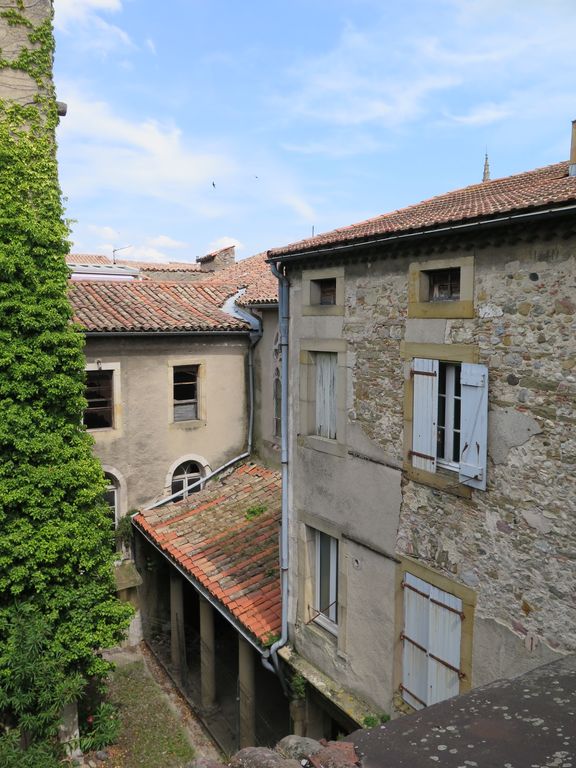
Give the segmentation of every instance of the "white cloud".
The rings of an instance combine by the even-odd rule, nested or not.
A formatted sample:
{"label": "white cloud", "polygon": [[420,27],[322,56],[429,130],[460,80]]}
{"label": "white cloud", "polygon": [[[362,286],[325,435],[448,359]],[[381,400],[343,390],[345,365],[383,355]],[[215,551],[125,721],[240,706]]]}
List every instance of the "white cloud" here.
{"label": "white cloud", "polygon": [[111,241],[117,240],[119,236],[119,232],[111,226],[105,226],[90,224],[86,227],[90,232],[100,237],[105,238]]}
{"label": "white cloud", "polygon": [[212,253],[219,250],[233,246],[235,246],[236,250],[240,251],[244,249],[244,245],[238,240],[234,238],[227,236],[222,236],[210,242],[207,249],[207,253]]}
{"label": "white cloud", "polygon": [[335,158],[340,158],[372,153],[378,151],[382,151],[383,145],[372,137],[368,136],[347,136],[343,137],[337,136],[324,138],[314,141],[309,141],[302,143],[285,143],[281,145],[285,151],[307,155],[322,155]]}
{"label": "white cloud", "polygon": [[172,238],[166,235],[161,234],[150,239],[150,245],[154,247],[170,249],[180,249],[189,247],[187,243]]}
{"label": "white cloud", "polygon": [[154,42],[151,38],[146,38],[145,43],[147,47],[154,56],[157,52],[155,43]]}
{"label": "white cloud", "polygon": [[313,222],[317,219],[317,214],[312,206],[300,196],[294,193],[287,193],[280,196],[280,201],[300,216],[300,217],[309,222]]}
{"label": "white cloud", "polygon": [[451,120],[462,125],[475,126],[488,125],[502,120],[510,116],[514,111],[508,106],[488,103],[476,106],[467,113],[459,115],[447,115]]}
{"label": "white cloud", "polygon": [[168,201],[202,210],[205,216],[219,216],[224,207],[213,194],[212,180],[216,177],[224,179],[234,172],[236,166],[231,158],[220,152],[189,147],[179,128],[171,123],[160,123],[151,119],[133,120],[116,114],[105,101],[90,101],[72,84],[61,84],[58,91],[65,93],[69,109],[66,119],[59,128],[62,185],[69,197],[90,197],[112,191],[124,197],[128,195]]}
{"label": "white cloud", "polygon": [[106,55],[117,49],[132,49],[136,47],[127,33],[119,27],[104,20],[99,14],[120,12],[122,8],[122,0],[55,0],[54,5],[55,12],[54,21],[55,27],[59,32],[74,35],[76,45],[84,51],[91,50]]}

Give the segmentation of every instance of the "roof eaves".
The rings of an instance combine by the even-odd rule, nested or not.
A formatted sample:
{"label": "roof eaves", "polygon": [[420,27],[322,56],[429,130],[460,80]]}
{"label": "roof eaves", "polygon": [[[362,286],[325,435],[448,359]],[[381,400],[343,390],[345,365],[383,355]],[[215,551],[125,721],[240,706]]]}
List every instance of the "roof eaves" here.
{"label": "roof eaves", "polygon": [[532,219],[541,216],[553,217],[567,215],[576,211],[576,202],[568,205],[549,206],[515,213],[478,218],[474,220],[464,219],[445,225],[384,234],[366,238],[362,238],[329,242],[323,245],[293,251],[280,248],[267,251],[266,263],[286,262],[309,258],[316,255],[339,254],[383,244],[405,242],[429,237],[442,236],[451,233],[474,231],[478,229],[502,226],[518,220]]}

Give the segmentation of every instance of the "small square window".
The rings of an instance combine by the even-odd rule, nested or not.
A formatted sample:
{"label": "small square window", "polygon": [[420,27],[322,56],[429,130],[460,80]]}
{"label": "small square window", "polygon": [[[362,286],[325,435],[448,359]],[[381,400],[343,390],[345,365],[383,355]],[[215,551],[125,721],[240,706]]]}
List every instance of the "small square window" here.
{"label": "small square window", "polygon": [[442,269],[426,271],[422,273],[423,279],[428,284],[424,286],[424,292],[429,302],[455,301],[460,301],[460,268],[450,268],[446,269]]}
{"label": "small square window", "polygon": [[89,429],[99,429],[110,428],[114,427],[113,418],[113,370],[91,370],[86,372],[87,377],[85,395],[87,402],[87,406],[85,410],[83,419],[85,426]]}
{"label": "small square window", "polygon": [[325,279],[310,280],[310,303],[316,305],[336,305],[336,278],[323,278]]}
{"label": "small square window", "polygon": [[182,366],[174,367],[173,372],[173,387],[174,421],[177,422],[198,419],[198,365]]}

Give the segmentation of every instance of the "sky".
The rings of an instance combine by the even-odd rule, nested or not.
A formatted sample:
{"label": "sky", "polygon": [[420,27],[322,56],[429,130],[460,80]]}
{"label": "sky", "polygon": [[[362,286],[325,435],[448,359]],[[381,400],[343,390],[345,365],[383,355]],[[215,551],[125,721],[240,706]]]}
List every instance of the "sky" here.
{"label": "sky", "polygon": [[481,180],[486,150],[493,179],[568,159],[572,118],[576,118],[576,2],[572,0],[317,0],[54,0],[56,41],[55,78],[58,99],[67,103],[68,111],[57,130],[60,180],[72,229],[73,253],[106,253],[119,248],[118,257],[152,261],[188,261],[234,243],[238,259],[390,211]]}

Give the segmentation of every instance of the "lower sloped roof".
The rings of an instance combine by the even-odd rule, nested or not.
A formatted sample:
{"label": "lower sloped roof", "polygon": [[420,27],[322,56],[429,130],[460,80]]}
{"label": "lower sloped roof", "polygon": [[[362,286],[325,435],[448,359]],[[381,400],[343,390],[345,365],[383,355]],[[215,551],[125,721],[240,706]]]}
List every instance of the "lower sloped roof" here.
{"label": "lower sloped roof", "polygon": [[280,473],[251,462],[240,465],[223,479],[213,481],[203,490],[180,502],[141,512],[133,518],[135,524],[177,565],[221,603],[230,614],[241,623],[260,644],[265,645],[280,633],[281,605],[279,570],[279,533],[281,498]]}

